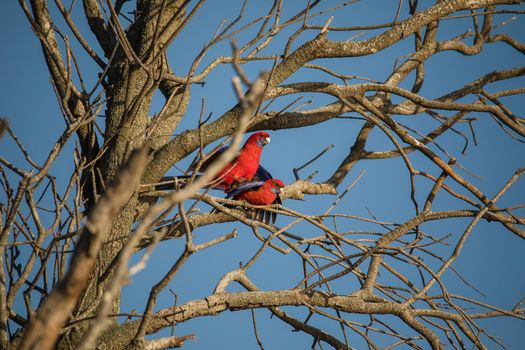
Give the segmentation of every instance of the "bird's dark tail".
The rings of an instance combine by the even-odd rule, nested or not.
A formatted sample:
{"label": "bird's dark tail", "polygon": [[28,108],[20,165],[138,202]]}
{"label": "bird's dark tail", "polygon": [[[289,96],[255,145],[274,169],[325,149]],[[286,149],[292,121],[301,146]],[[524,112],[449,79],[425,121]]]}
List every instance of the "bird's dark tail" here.
{"label": "bird's dark tail", "polygon": [[[256,209],[244,209],[249,215],[251,219],[257,221],[262,222],[266,224],[275,223],[277,217],[277,213],[269,211],[264,209],[258,209],[260,208]],[[210,213],[217,213],[221,211],[217,209],[217,208],[213,208]],[[234,206],[228,205],[223,205],[227,208],[235,208]],[[242,207],[238,207],[236,208],[240,208]]]}
{"label": "bird's dark tail", "polygon": [[270,224],[270,223],[274,224],[276,220],[277,214],[277,213],[262,209],[252,209],[252,219],[258,221],[262,222],[266,224]]}
{"label": "bird's dark tail", "polygon": [[[255,212],[251,215],[253,215],[255,220],[268,224],[270,223],[275,224],[277,216],[277,213],[275,212],[262,209],[251,209]],[[276,198],[275,201],[271,204],[282,204],[282,200],[279,194]]]}

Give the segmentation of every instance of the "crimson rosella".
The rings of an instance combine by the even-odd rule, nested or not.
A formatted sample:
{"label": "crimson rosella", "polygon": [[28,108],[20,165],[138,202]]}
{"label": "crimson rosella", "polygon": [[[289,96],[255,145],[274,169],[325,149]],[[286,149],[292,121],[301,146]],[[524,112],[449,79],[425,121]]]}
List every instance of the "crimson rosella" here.
{"label": "crimson rosella", "polygon": [[[238,185],[244,182],[252,180],[258,169],[262,150],[264,146],[270,142],[270,135],[266,132],[256,132],[249,137],[235,159],[224,167],[211,182],[208,187],[215,189],[220,189],[226,192],[230,191]],[[178,181],[183,183],[189,176],[178,176],[176,177],[162,177],[161,184],[156,186],[156,190],[173,189],[173,183]],[[228,148],[224,147],[220,149],[202,164],[199,171],[203,172]]]}
{"label": "crimson rosella", "polygon": [[[236,188],[229,192],[226,198],[232,198],[236,200],[243,200],[253,205],[262,205],[281,204],[280,191],[285,185],[281,180],[272,178],[271,174],[260,165],[253,181],[246,182],[241,184]],[[262,209],[256,209],[254,212],[254,219],[267,223],[276,221],[276,213],[267,211]]]}

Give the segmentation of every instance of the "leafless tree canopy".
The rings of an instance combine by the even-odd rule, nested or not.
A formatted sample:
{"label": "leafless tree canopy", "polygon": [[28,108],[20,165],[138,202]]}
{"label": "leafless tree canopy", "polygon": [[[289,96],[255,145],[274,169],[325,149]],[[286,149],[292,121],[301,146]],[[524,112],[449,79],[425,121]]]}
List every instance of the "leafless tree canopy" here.
{"label": "leafless tree canopy", "polygon": [[[254,309],[265,309],[274,316],[272,321],[311,337],[312,348],[394,348],[437,349],[496,348],[506,342],[483,328],[497,317],[525,320],[523,299],[488,304],[454,265],[480,224],[491,221],[495,240],[505,235],[514,236],[520,245],[525,237],[523,202],[503,207],[499,198],[516,190],[522,172],[525,119],[516,114],[510,101],[523,98],[525,87],[504,84],[525,74],[525,66],[491,70],[462,86],[451,83],[440,87],[442,96],[428,95],[427,66],[450,53],[474,57],[493,44],[525,55],[525,45],[507,31],[510,21],[521,21],[525,8],[516,0],[479,0],[393,1],[391,21],[371,24],[345,23],[345,17],[359,1],[307,1],[293,14],[284,10],[299,2],[279,0],[268,1],[266,14],[253,11],[250,3],[237,3],[215,33],[186,33],[186,28],[209,3],[203,0],[53,0],[19,0],[19,4],[40,44],[66,128],[42,164],[36,163],[6,122],[0,119],[0,137],[17,145],[25,163],[16,162],[8,155],[0,156],[1,209],[0,224],[0,348],[7,349],[144,349],[161,349],[184,346],[185,341],[200,341],[192,334],[166,336],[166,330],[196,318],[237,310],[253,317],[254,345],[263,348]],[[340,159],[327,150],[320,157],[332,157],[329,177],[304,176],[299,164],[293,164],[296,180],[283,189],[284,204],[266,208],[279,214],[278,226],[251,220],[250,205],[221,198],[220,194],[200,190],[234,155],[246,131],[295,129],[299,139],[303,127],[335,122],[358,133],[348,139],[348,153]],[[397,158],[403,166],[391,170],[409,179],[409,190],[397,206],[410,206],[411,216],[397,223],[372,214],[365,218],[340,208],[341,199],[359,183],[361,164],[384,163]],[[157,305],[159,295],[179,288],[171,282],[196,253],[206,255],[210,247],[228,244],[237,238],[237,230],[252,235],[251,257],[224,275],[214,277],[215,289],[200,292],[209,296],[170,305]],[[514,173],[501,174],[498,190],[486,191],[456,158],[475,149],[478,119],[493,119],[493,132],[517,149],[501,156],[514,157]],[[151,268],[147,263],[160,244],[179,244],[182,254],[165,258],[166,274],[151,287],[148,300],[138,301],[136,313],[120,314],[121,288],[141,270]],[[195,153],[206,159],[205,146],[221,139],[232,145],[204,175],[179,191],[156,191],[154,186],[169,170]],[[225,113],[208,118],[206,99],[191,98],[191,92],[206,82],[209,75],[224,66],[233,66],[236,77],[223,86],[234,91],[238,98]],[[265,290],[250,273],[269,254],[283,255],[296,263],[295,273],[286,277],[289,284],[279,290]],[[384,62],[392,71],[382,78],[352,75],[352,59],[377,55],[400,44],[408,49],[394,61]],[[207,42],[186,71],[174,71],[171,54],[184,55],[175,40],[184,35],[206,37]],[[314,203],[321,195],[333,195],[333,206],[312,215],[290,209],[293,199]],[[76,143],[72,174],[54,173],[53,166],[67,144]],[[461,220],[462,228],[443,233],[435,223]],[[98,77],[87,79],[83,63],[89,60],[98,68]],[[163,108],[152,116],[151,109],[155,93],[164,95]],[[381,138],[391,150],[378,150],[371,144],[372,135]],[[215,47],[229,47],[230,55],[212,57]],[[463,287],[448,284],[447,274],[457,275]],[[200,117],[188,112],[190,104],[202,105]],[[233,232],[221,232],[224,222],[236,222]],[[180,125],[190,118],[195,128],[181,129]],[[454,137],[465,141],[464,149],[450,142]],[[130,264],[131,256],[141,253],[138,263]],[[362,15],[374,20],[374,10]],[[450,22],[463,24],[442,30]],[[310,103],[317,96],[325,103]],[[315,169],[317,158],[307,166]]]}

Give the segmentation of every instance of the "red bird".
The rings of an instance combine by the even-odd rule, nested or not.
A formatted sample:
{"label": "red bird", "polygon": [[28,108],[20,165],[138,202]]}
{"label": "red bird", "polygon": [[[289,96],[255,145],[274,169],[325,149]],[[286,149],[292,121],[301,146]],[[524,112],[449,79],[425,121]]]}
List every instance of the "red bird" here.
{"label": "red bird", "polygon": [[[243,200],[254,205],[262,205],[281,204],[282,202],[280,196],[280,189],[286,185],[280,180],[271,178],[264,181],[257,181],[245,182],[227,194],[226,198],[232,198],[236,200]],[[254,218],[269,224],[270,220],[275,223],[276,217],[276,213],[263,210],[264,209],[256,209],[255,212]]]}
{"label": "red bird", "polygon": [[[250,180],[254,177],[258,169],[261,155],[263,147],[270,142],[270,135],[266,132],[256,132],[249,137],[235,159],[224,167],[217,175],[208,186],[209,188],[218,189],[228,192],[237,185]],[[174,183],[184,183],[190,176],[176,176],[174,177],[163,177],[160,184],[154,186],[158,190],[174,189]],[[228,147],[223,147],[204,162],[198,170],[203,173]],[[190,170],[194,170],[194,167],[190,167]]]}
{"label": "red bird", "polygon": [[280,201],[279,193],[281,188],[285,186],[281,180],[277,179],[271,179],[264,181],[256,181],[244,183],[229,193],[226,198],[232,198],[236,200],[243,200],[254,205],[270,205]]}
{"label": "red bird", "polygon": [[[260,157],[264,146],[270,143],[270,135],[265,132],[256,132],[249,137],[240,151],[239,155],[230,163],[223,168],[217,175],[213,181],[211,187],[217,189],[221,189],[227,192],[231,190],[232,186],[241,183],[252,180],[259,167]],[[205,171],[226,148],[222,148],[202,164],[200,170]]]}

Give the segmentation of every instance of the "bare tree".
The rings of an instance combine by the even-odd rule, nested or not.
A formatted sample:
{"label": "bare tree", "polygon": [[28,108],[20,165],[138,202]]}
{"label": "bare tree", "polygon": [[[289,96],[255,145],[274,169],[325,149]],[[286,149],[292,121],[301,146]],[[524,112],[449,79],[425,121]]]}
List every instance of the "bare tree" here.
{"label": "bare tree", "polygon": [[[462,86],[444,84],[442,96],[429,97],[426,77],[447,52],[476,57],[487,46],[500,45],[525,55],[525,45],[506,31],[510,21],[521,21],[525,9],[518,0],[439,0],[424,7],[415,0],[392,2],[391,22],[362,25],[345,22],[345,15],[359,1],[323,2],[316,0],[303,1],[302,8],[283,0],[270,1],[266,13],[256,13],[245,0],[215,32],[201,34],[209,39],[185,73],[175,72],[171,55],[185,55],[175,40],[187,34],[185,30],[207,4],[205,0],[70,1],[18,0],[40,43],[66,127],[42,165],[34,161],[14,132],[0,119],[0,137],[17,145],[25,160],[22,165],[0,156],[2,195],[0,223],[0,348],[8,349],[118,349],[131,348],[162,349],[181,346],[195,335],[169,336],[162,332],[184,322],[230,310],[251,313],[256,345],[263,349],[254,309],[267,309],[279,321],[312,338],[312,348],[329,345],[337,349],[407,347],[441,349],[445,347],[487,349],[504,343],[485,329],[488,321],[501,317],[525,320],[523,299],[493,305],[471,295],[477,291],[454,265],[480,224],[490,221],[499,235],[515,235],[521,245],[525,239],[523,203],[504,206],[498,203],[505,193],[513,193],[523,171],[524,118],[517,115],[509,101],[524,97],[525,87],[505,84],[525,74],[524,66],[489,71]],[[332,156],[328,148],[302,166],[293,164],[296,181],[283,188],[282,199],[316,201],[319,195],[333,195],[333,204],[316,214],[306,214],[285,203],[264,208],[280,215],[279,226],[251,219],[254,206],[200,191],[231,158],[246,131],[295,129],[300,139],[302,128],[334,122],[357,132],[342,160]],[[216,289],[200,292],[208,296],[175,305],[157,305],[157,300],[194,254],[237,238],[237,227],[253,232],[252,255],[237,268],[214,278]],[[341,200],[362,177],[355,172],[367,160],[386,162],[399,158],[401,166],[390,169],[409,179],[408,193],[390,211],[410,206],[411,215],[398,222],[370,215],[366,218],[340,208]],[[499,188],[487,192],[458,160],[458,154],[475,149],[478,118],[493,118],[494,141],[507,138],[517,150],[501,156],[514,157],[515,173],[501,174]],[[170,258],[166,274],[151,288],[148,299],[137,303],[138,312],[121,314],[122,286],[141,270],[150,268],[148,261],[158,245],[174,239],[183,248],[180,256]],[[238,98],[228,111],[215,118],[206,117],[205,100],[191,101],[192,86],[204,84],[210,73],[229,65],[235,69],[233,88]],[[178,191],[155,191],[155,186],[170,169],[186,162],[193,153],[206,160],[205,147],[225,137],[232,145],[202,176]],[[265,290],[250,273],[268,254],[284,254],[297,263],[282,290]],[[352,60],[358,57],[374,57],[398,45],[404,53],[383,64],[393,66],[391,73],[381,78],[352,75]],[[51,168],[68,143],[76,142],[73,171],[61,189]],[[322,180],[316,174],[300,177],[305,166],[314,167],[321,157],[331,160],[330,174]],[[98,79],[87,79],[82,63],[87,58],[98,67]],[[160,112],[152,115],[153,96],[159,91],[165,98]],[[231,46],[231,55],[210,58],[214,48]],[[446,235],[435,223],[462,222]],[[390,149],[378,151],[371,140],[375,133]],[[224,222],[236,222],[232,233],[219,233]],[[202,105],[199,119],[187,111],[191,104]],[[178,131],[186,118],[195,121],[194,128]],[[451,285],[448,273],[459,277],[465,286]],[[448,140],[455,137],[466,141],[463,149]],[[130,265],[131,256],[141,254],[140,262]],[[450,21],[462,24],[443,31]],[[240,285],[242,291],[230,291],[232,283]],[[213,239],[200,234],[204,232],[215,232]],[[96,118],[104,113],[104,124]],[[374,19],[374,10],[365,14]]]}

